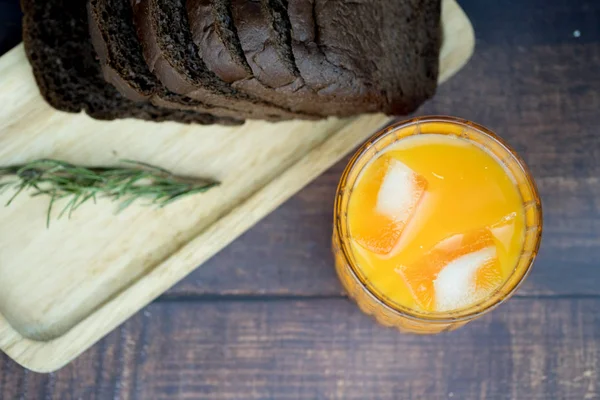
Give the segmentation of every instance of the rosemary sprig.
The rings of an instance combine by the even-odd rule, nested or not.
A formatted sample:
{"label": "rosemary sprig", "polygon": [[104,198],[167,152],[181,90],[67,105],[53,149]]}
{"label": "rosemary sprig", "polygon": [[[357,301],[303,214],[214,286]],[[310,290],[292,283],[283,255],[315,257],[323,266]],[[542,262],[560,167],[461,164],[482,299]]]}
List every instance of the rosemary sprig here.
{"label": "rosemary sprig", "polygon": [[50,226],[51,213],[54,205],[59,199],[70,198],[57,217],[69,216],[83,204],[91,200],[95,203],[98,198],[108,198],[119,203],[117,213],[123,210],[139,199],[149,199],[149,204],[163,207],[183,197],[203,192],[219,184],[218,182],[176,176],[164,169],[145,163],[129,160],[122,160],[126,167],[84,167],[53,159],[39,159],[25,164],[6,167],[0,167],[0,194],[11,187],[16,190],[5,206],[10,205],[17,196],[25,191],[31,190],[31,196],[46,195],[50,197],[47,213],[46,226]]}

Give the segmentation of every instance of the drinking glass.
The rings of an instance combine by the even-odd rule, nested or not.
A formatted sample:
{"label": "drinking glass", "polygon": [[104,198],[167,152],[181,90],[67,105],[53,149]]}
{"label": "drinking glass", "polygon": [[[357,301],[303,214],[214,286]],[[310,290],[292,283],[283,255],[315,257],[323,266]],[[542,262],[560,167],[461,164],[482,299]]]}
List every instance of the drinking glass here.
{"label": "drinking glass", "polygon": [[[348,294],[366,314],[372,315],[378,322],[386,326],[395,327],[404,332],[424,334],[432,334],[453,330],[489,312],[506,300],[511,297],[529,273],[539,248],[542,231],[542,209],[537,189],[530,172],[521,158],[501,139],[487,128],[472,122],[454,117],[431,116],[416,118],[394,124],[378,132],[358,149],[343,172],[336,194],[334,210],[334,225],[332,242],[336,271],[343,286]],[[525,232],[521,253],[512,272],[502,285],[484,299],[466,308],[449,312],[428,312],[411,309],[395,302],[380,293],[364,276],[351,249],[348,225],[348,205],[352,190],[360,173],[369,162],[388,147],[409,136],[429,133],[459,136],[477,144],[495,156],[498,161],[503,164],[508,174],[512,175],[522,198],[525,215]]]}

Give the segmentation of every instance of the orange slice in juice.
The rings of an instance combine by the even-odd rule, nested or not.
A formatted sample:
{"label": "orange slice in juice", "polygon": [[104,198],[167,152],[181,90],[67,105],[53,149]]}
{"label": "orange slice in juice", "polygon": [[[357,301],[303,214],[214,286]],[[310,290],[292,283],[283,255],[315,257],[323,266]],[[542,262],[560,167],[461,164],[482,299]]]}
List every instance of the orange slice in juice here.
{"label": "orange slice in juice", "polygon": [[489,229],[480,229],[464,234],[454,235],[440,242],[413,265],[397,267],[396,271],[405,281],[418,305],[426,311],[445,311],[457,309],[473,303],[487,294],[501,283],[502,275],[496,251],[496,246],[494,238]]}
{"label": "orange slice in juice", "polygon": [[425,179],[401,162],[384,154],[365,169],[353,191],[350,199],[348,213],[350,234],[361,246],[377,254],[387,254],[393,249],[406,225],[414,213],[427,187],[427,183]]}

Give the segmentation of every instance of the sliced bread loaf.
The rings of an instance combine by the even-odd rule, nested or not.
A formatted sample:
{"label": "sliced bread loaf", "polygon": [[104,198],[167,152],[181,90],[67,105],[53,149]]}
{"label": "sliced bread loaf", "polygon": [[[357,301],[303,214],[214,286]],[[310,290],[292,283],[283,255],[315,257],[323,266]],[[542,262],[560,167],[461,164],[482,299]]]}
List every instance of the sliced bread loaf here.
{"label": "sliced bread loaf", "polygon": [[289,20],[287,8],[287,0],[261,0],[262,12],[267,15],[268,26],[272,28],[270,34],[280,59],[285,66],[285,70],[292,74],[295,77],[299,79],[300,75],[296,66],[292,49],[291,32],[291,24]]}
{"label": "sliced bread loaf", "polygon": [[225,82],[230,83],[252,77],[252,71],[246,60],[237,35],[237,31],[231,15],[231,0],[187,0],[186,5],[192,38],[198,49],[200,57],[204,60],[209,69]]}
{"label": "sliced bread loaf", "polygon": [[88,22],[92,43],[97,53],[105,79],[112,84],[126,97],[134,101],[147,101],[156,93],[157,80],[149,71],[145,64],[139,43],[137,39],[133,25],[131,7],[127,2],[118,0],[88,0],[87,4],[88,10]]}
{"label": "sliced bread loaf", "polygon": [[[224,48],[237,48],[226,44],[226,40],[239,40],[247,61],[258,81],[274,87],[274,83],[265,81],[274,73],[266,73],[267,68],[277,65],[277,79],[284,84],[291,81],[299,73],[302,80],[267,91],[252,79],[231,82],[233,87],[292,109],[322,115],[348,116],[362,113],[379,112],[399,115],[409,113],[434,94],[436,86],[440,39],[440,0],[416,0],[406,1],[364,0],[359,2],[340,0],[264,0],[259,8],[257,0],[215,0],[215,4],[232,1],[231,11],[237,35],[219,36],[225,43]],[[291,58],[298,72],[291,67],[284,66]],[[216,24],[218,32],[221,21],[217,18]],[[293,56],[286,52],[290,44]],[[208,51],[200,45],[200,52]],[[207,28],[199,25],[197,31]]]}
{"label": "sliced bread loaf", "polygon": [[105,79],[112,84],[126,97],[134,101],[149,101],[156,105],[166,108],[173,109],[191,110],[204,113],[209,113],[217,116],[234,118],[239,114],[233,110],[221,109],[206,105],[201,102],[167,91],[151,72],[145,62],[141,46],[138,40],[133,21],[132,5],[127,1],[119,0],[88,0],[88,21],[92,42],[100,61]]}
{"label": "sliced bread loaf", "polygon": [[436,89],[441,38],[441,0],[420,0],[400,1],[378,0],[351,1],[339,0],[290,0],[288,9],[292,30],[293,51],[296,64],[307,86],[325,97],[338,101],[364,101],[365,111],[381,111],[389,114],[400,115],[410,113],[434,94]]}
{"label": "sliced bread loaf", "polygon": [[[235,89],[267,101],[285,106],[289,110],[322,116],[337,115],[342,111],[360,113],[362,109],[353,108],[351,104],[345,103],[341,106],[336,105],[322,99],[315,93],[297,85],[289,85],[276,89],[266,86],[255,77],[248,63],[238,35],[237,29],[233,22],[231,0],[187,0],[186,4],[193,38],[201,56],[219,77],[232,85]],[[247,16],[254,21],[260,19],[266,22],[270,19],[264,12],[264,8],[254,6],[250,10],[263,16],[257,18]],[[269,31],[269,27],[265,26],[266,31],[260,35],[278,36]]]}
{"label": "sliced bread loaf", "polygon": [[193,98],[216,107],[222,107],[236,110],[241,117],[259,119],[275,120],[295,118],[303,118],[314,119],[314,116],[291,112],[281,107],[261,100],[235,90],[211,71],[199,55],[197,47],[193,41],[185,7],[183,0],[136,0],[134,7],[134,15],[138,33],[144,52],[146,63],[164,85],[173,92]]}
{"label": "sliced bread loaf", "polygon": [[281,37],[275,29],[275,21],[268,9],[268,0],[231,0],[231,7],[233,23],[237,30],[238,37],[246,59],[256,79],[265,85],[272,88],[279,88],[291,85],[295,91],[304,83],[299,79],[293,62],[281,41]]}
{"label": "sliced bread loaf", "polygon": [[94,118],[108,120],[122,118],[136,118],[155,121],[174,121],[188,123],[210,124],[214,123],[237,124],[241,122],[230,119],[219,119],[211,115],[185,111],[176,111],[159,108],[147,103],[136,103],[124,98],[115,88],[105,82],[89,36],[85,2],[76,0],[50,0],[46,1],[22,0],[21,6],[24,12],[23,25],[23,36],[26,53],[32,66],[36,81],[43,97],[53,107],[63,111],[76,113],[83,110]]}
{"label": "sliced bread loaf", "polygon": [[[319,98],[328,102],[336,115],[350,115],[357,110],[364,113],[382,111],[382,96],[377,91],[377,86],[368,80],[363,80],[353,71],[342,65],[336,65],[328,59],[328,50],[320,41],[320,33],[322,29],[317,23],[326,24],[330,23],[316,15],[317,0],[291,0],[288,5],[288,14],[291,26],[292,46],[296,65],[308,89],[317,94]],[[363,56],[363,62],[377,62],[377,58],[370,59],[374,56],[366,52]],[[379,29],[375,23],[368,32],[375,32]],[[351,29],[348,34],[355,31]]]}

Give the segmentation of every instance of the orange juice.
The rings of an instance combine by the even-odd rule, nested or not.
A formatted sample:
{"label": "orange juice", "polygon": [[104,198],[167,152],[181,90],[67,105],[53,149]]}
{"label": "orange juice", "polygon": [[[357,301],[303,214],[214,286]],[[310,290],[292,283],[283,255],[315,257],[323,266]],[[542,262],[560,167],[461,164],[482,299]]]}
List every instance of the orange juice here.
{"label": "orange juice", "polygon": [[455,327],[493,306],[511,293],[526,274],[537,250],[541,225],[541,210],[535,186],[521,160],[485,128],[452,118],[435,117],[428,119],[419,119],[393,127],[378,135],[357,153],[340,184],[336,206],[336,231],[334,235],[338,273],[351,296],[355,297],[362,308],[377,316],[385,311],[387,318],[377,318],[406,330],[430,333]]}

